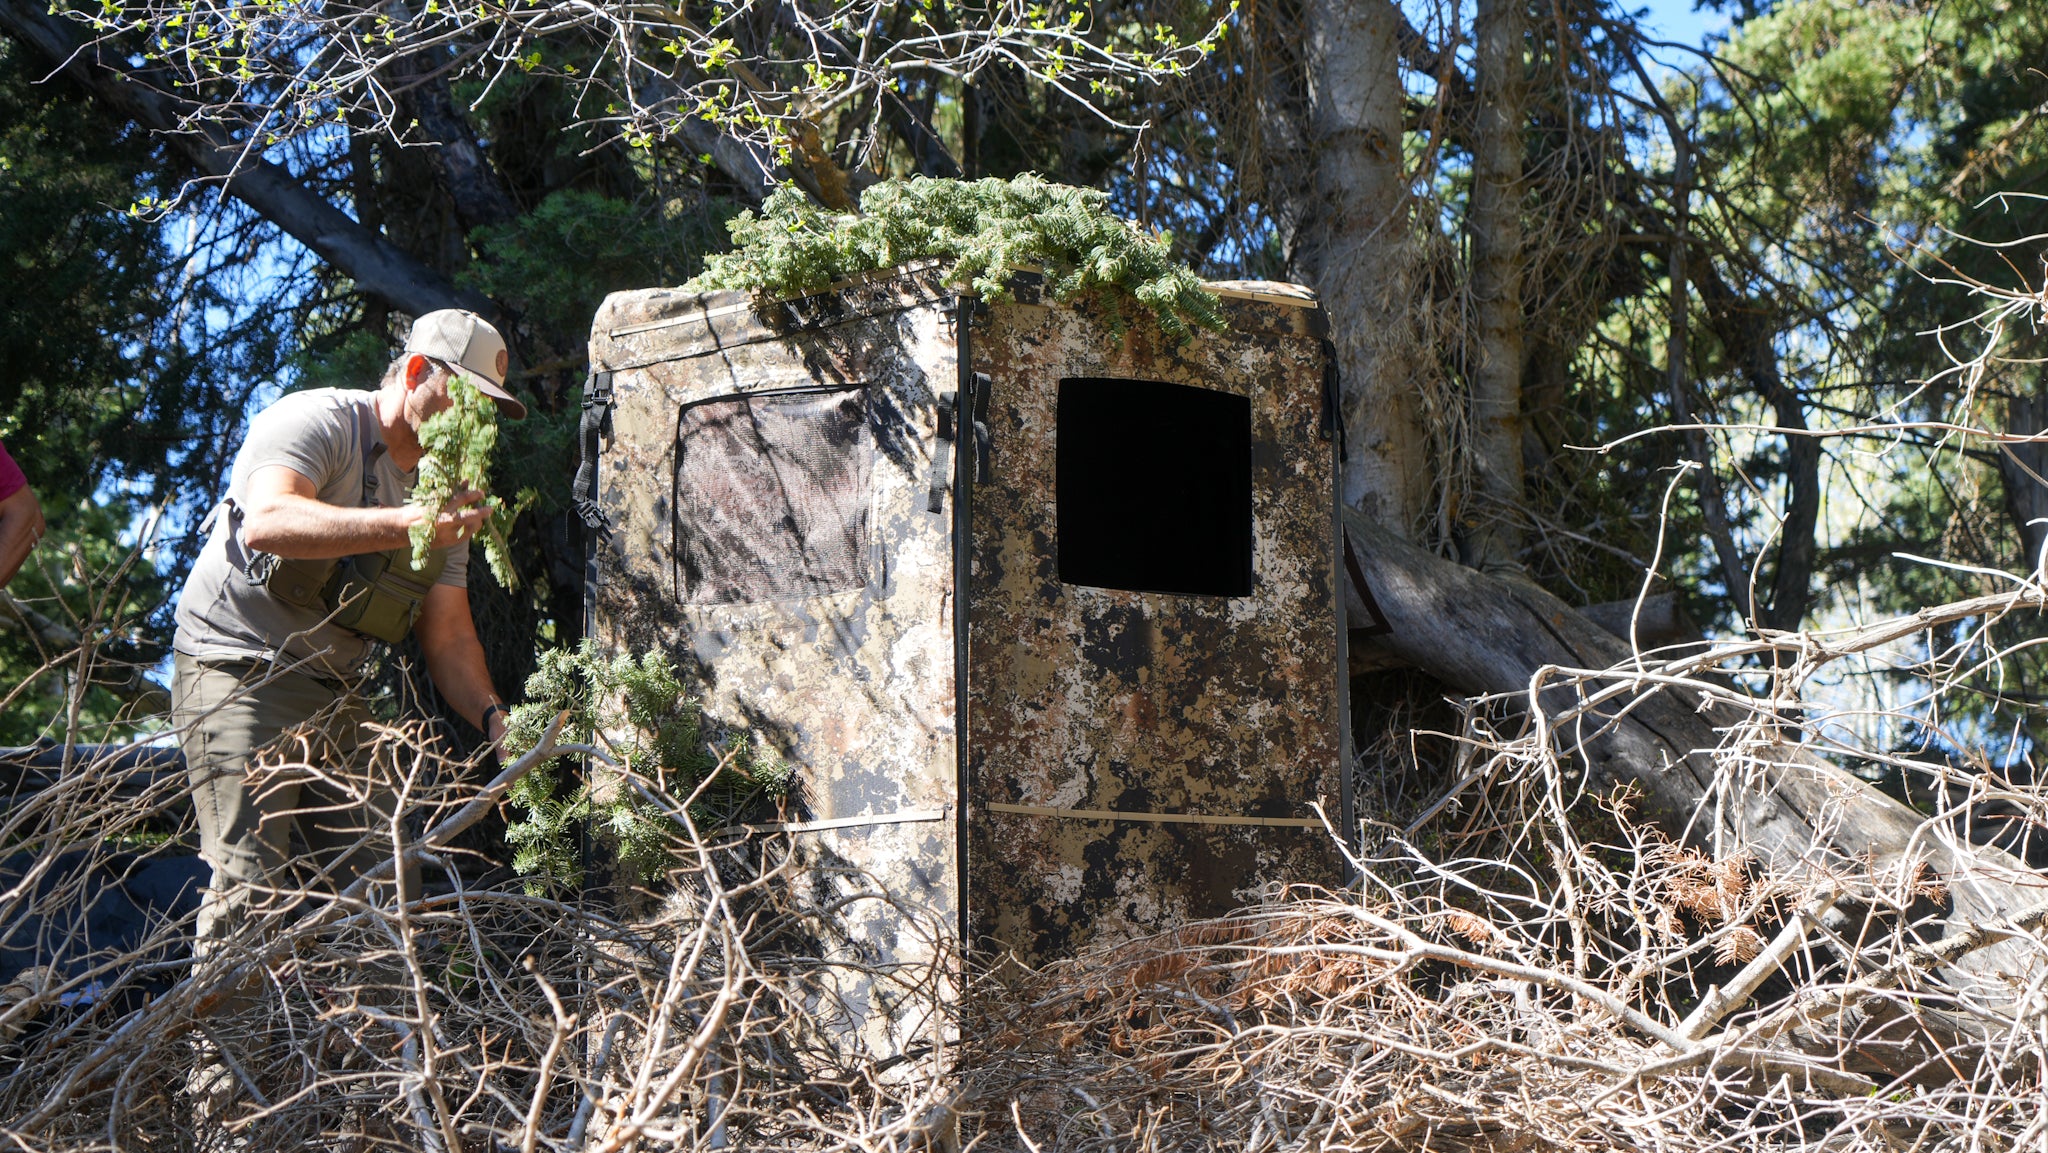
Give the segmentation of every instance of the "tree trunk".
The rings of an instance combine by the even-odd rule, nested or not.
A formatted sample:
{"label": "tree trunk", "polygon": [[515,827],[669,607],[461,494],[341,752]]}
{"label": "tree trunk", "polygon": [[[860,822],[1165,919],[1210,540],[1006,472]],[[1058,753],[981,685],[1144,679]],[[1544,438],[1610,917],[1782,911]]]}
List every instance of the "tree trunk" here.
{"label": "tree trunk", "polygon": [[[1529,700],[1557,727],[1552,743],[1565,747],[1599,792],[1632,782],[1641,788],[1640,811],[1669,833],[1724,855],[1747,850],[1780,870],[1820,870],[1836,878],[1909,875],[1914,862],[1926,862],[1947,884],[1957,919],[1980,921],[2021,910],[2039,901],[2039,880],[2030,869],[2000,850],[1973,846],[1862,780],[1792,744],[1763,740],[1743,749],[1750,763],[1724,772],[1715,760],[1725,738],[1715,727],[1738,719],[1727,705],[1715,705],[1690,688],[1645,680],[1642,686],[1568,720],[1560,719],[1583,705],[1585,692],[1627,679],[1625,671],[1584,689],[1565,685],[1558,670],[1621,669],[1634,660],[1628,645],[1531,583],[1484,574],[1436,557],[1348,510],[1345,518],[1364,577],[1391,630],[1366,642],[1465,692],[1507,694]],[[2020,953],[2002,945],[1961,966],[1977,971],[2016,967]],[[1901,635],[1926,625],[1908,621]]]}
{"label": "tree trunk", "polygon": [[1308,0],[1304,5],[1311,193],[1292,213],[1302,224],[1291,258],[1295,275],[1316,289],[1331,319],[1343,382],[1341,404],[1347,432],[1343,500],[1404,536],[1413,534],[1428,507],[1431,491],[1428,445],[1418,382],[1426,365],[1413,315],[1419,258],[1401,143],[1403,92],[1396,44],[1405,20],[1390,0]]}
{"label": "tree trunk", "polygon": [[776,183],[776,168],[771,157],[758,146],[725,133],[711,122],[695,117],[682,117],[676,129],[690,147],[711,158],[712,164],[736,184],[742,195],[758,206],[773,190]]}
{"label": "tree trunk", "polygon": [[1478,0],[1475,22],[1475,46],[1479,93],[1473,148],[1473,185],[1468,216],[1474,331],[1468,347],[1474,509],[1465,521],[1464,550],[1470,564],[1489,572],[1520,571],[1520,510],[1524,503],[1521,384],[1524,359],[1524,320],[1521,294],[1523,139],[1526,99],[1524,68],[1524,13],[1520,0]]}
{"label": "tree trunk", "polygon": [[[2027,571],[2038,571],[2042,561],[2044,546],[2048,546],[2048,442],[2001,443],[1998,461],[2007,510],[2013,522],[2023,554],[2020,562]],[[2035,391],[2013,396],[2006,403],[2006,428],[2009,433],[2032,436],[2048,431],[2048,397],[2040,393],[2038,381]]]}
{"label": "tree trunk", "polygon": [[[1665,125],[1673,154],[1667,249],[1666,376],[1668,399],[1677,423],[1683,427],[1687,450],[1698,469],[1698,499],[1706,530],[1729,600],[1742,620],[1750,619],[1747,566],[1733,538],[1725,490],[1715,465],[1714,451],[1693,398],[1690,344],[1691,288],[1689,253],[1691,242],[1690,203],[1694,188],[1693,144],[1687,127],[1643,65],[1640,55],[1630,54],[1629,63]],[[1706,275],[1714,276],[1710,263]]]}
{"label": "tree trunk", "polygon": [[[408,143],[424,145],[426,157],[448,195],[464,235],[514,219],[519,211],[502,177],[485,154],[467,113],[456,105],[446,72],[439,67],[445,49],[408,53],[392,63],[392,86],[404,113],[410,113],[425,140]],[[404,9],[394,7],[395,16]],[[397,18],[408,22],[410,15]]]}
{"label": "tree trunk", "polygon": [[1808,429],[1802,395],[1784,380],[1769,329],[1752,332],[1750,380],[1771,405],[1779,427],[1793,431],[1785,435],[1785,480],[1789,492],[1779,528],[1780,534],[1769,602],[1756,613],[1763,628],[1790,631],[1800,629],[1811,602],[1813,577],[1818,555],[1817,529],[1821,502],[1821,440],[1815,436],[1799,435]]}
{"label": "tree trunk", "polygon": [[1818,438],[1799,434],[1808,430],[1803,397],[1784,380],[1775,346],[1777,308],[1769,301],[1743,297],[1709,264],[1696,279],[1714,329],[1742,377],[1772,407],[1777,426],[1793,431],[1784,437],[1786,502],[1779,518],[1775,561],[1767,596],[1752,597],[1747,583],[1729,590],[1739,612],[1758,628],[1791,631],[1800,627],[1810,603],[1813,574],[1818,554],[1816,535],[1821,501],[1821,445]]}

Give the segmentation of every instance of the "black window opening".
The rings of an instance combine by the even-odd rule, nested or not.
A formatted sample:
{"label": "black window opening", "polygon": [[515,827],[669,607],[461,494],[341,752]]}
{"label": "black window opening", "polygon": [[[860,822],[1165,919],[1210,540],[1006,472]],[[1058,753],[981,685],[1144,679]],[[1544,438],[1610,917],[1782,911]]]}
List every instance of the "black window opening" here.
{"label": "black window opening", "polygon": [[678,414],[672,494],[672,542],[677,600],[690,605],[725,605],[799,599],[859,589],[868,584],[870,524],[869,474],[873,454],[866,391],[857,388],[723,399],[684,406]]}
{"label": "black window opening", "polygon": [[1225,596],[1247,596],[1252,590],[1253,541],[1251,411],[1248,397],[1159,381],[1091,377],[1061,379],[1057,401],[1055,501],[1058,571],[1063,583],[1140,591]]}

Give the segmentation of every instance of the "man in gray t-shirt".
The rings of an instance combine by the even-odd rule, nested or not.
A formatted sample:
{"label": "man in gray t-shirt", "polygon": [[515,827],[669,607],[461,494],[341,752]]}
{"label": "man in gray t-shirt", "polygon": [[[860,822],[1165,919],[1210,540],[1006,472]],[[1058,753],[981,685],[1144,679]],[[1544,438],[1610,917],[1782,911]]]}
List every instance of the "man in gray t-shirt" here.
{"label": "man in gray t-shirt", "polygon": [[[329,622],[325,605],[303,607],[289,603],[249,577],[260,554],[247,537],[252,474],[279,467],[313,483],[313,500],[336,509],[402,509],[417,479],[416,470],[401,472],[379,431],[377,411],[382,391],[319,389],[287,395],[255,417],[233,464],[226,493],[208,540],[187,579],[177,610],[176,651],[205,661],[284,661],[328,678],[349,679],[372,651],[373,639]],[[462,541],[444,549],[445,565],[436,584],[465,589],[469,546]]]}
{"label": "man in gray t-shirt", "polygon": [[[174,647],[173,716],[185,754],[204,856],[214,871],[198,920],[198,953],[207,957],[248,917],[258,898],[279,906],[304,894],[343,888],[392,852],[392,790],[355,756],[367,712],[355,687],[374,641],[331,621],[330,605],[290,603],[262,579],[267,566],[293,561],[316,573],[338,558],[392,552],[409,565],[409,529],[425,514],[407,504],[422,451],[418,435],[424,420],[451,405],[448,382],[459,371],[515,420],[525,408],[505,391],[506,345],[493,327],[472,313],[444,310],[422,316],[376,391],[324,389],[288,395],[253,418],[205,544],[179,599]],[[412,631],[440,697],[496,743],[506,720],[471,619],[466,579],[468,546],[487,514],[480,492],[460,493],[435,520],[433,544],[447,559],[431,586],[422,578]],[[258,756],[289,733],[288,757]]]}

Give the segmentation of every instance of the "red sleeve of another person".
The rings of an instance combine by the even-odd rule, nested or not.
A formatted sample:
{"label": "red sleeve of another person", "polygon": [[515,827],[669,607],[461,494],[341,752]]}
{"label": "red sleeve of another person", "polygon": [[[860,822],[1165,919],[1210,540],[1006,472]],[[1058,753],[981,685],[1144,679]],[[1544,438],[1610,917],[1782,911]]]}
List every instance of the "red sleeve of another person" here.
{"label": "red sleeve of another person", "polygon": [[0,444],[0,502],[10,498],[27,486],[25,475],[7,451],[4,444]]}

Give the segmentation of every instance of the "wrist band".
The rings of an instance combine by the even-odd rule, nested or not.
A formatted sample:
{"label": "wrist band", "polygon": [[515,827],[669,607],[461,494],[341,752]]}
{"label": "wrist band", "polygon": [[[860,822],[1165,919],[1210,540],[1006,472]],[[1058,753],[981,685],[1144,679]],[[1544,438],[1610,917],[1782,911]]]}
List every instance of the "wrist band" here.
{"label": "wrist band", "polygon": [[494,714],[506,712],[501,702],[494,701],[486,706],[481,715],[479,725],[479,730],[488,733],[488,725],[491,718]]}

